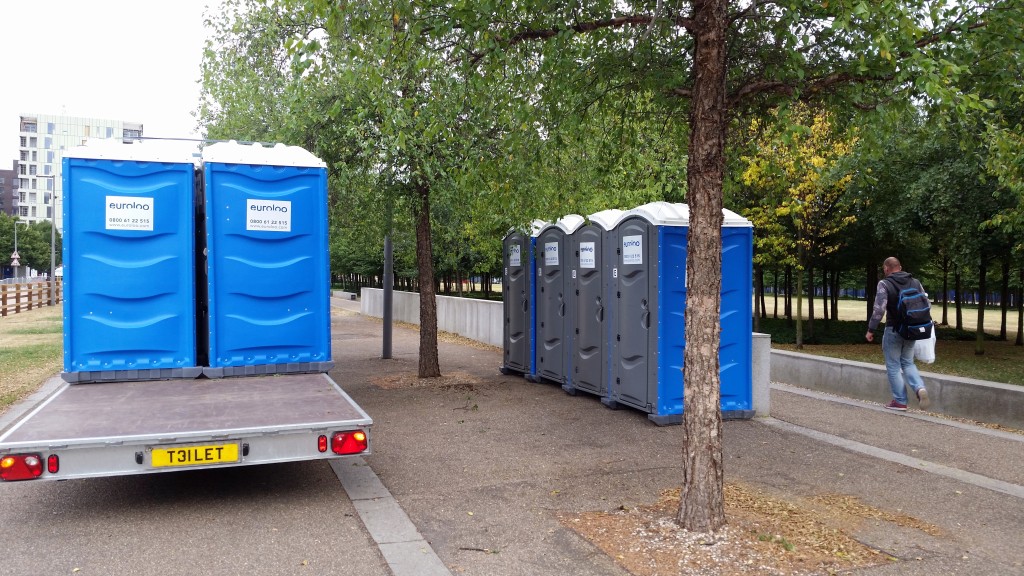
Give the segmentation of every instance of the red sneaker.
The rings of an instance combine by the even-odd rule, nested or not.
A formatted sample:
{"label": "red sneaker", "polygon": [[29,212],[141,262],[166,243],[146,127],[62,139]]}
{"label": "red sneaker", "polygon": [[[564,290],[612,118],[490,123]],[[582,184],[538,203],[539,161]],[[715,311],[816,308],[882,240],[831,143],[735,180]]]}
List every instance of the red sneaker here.
{"label": "red sneaker", "polygon": [[891,402],[884,407],[896,411],[907,411],[907,405],[899,403],[893,399]]}

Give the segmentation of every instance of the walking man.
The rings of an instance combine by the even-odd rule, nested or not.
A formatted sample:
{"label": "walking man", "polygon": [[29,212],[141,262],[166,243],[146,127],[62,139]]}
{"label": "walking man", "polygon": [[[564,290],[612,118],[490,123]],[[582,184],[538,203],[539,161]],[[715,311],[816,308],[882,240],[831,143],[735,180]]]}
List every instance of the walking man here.
{"label": "walking man", "polygon": [[919,281],[913,278],[911,274],[902,270],[901,264],[896,257],[888,257],[883,264],[884,278],[878,282],[873,309],[865,338],[869,342],[874,342],[874,333],[880,322],[884,311],[886,315],[886,326],[882,339],[882,344],[887,374],[893,398],[886,408],[898,411],[906,411],[908,399],[904,381],[914,390],[922,409],[926,409],[930,404],[928,394],[914,361],[914,341],[905,339],[896,332],[897,306],[898,296],[903,289],[915,286],[921,293],[925,292]]}

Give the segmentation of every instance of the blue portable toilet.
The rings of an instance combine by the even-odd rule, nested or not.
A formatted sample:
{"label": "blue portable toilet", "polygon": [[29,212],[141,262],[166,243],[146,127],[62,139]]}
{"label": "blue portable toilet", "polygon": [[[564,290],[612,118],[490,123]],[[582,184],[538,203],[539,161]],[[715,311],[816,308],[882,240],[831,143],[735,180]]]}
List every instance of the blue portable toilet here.
{"label": "blue portable toilet", "polygon": [[571,311],[569,292],[571,288],[569,237],[583,222],[583,218],[573,213],[541,228],[537,233],[535,249],[536,271],[536,321],[535,325],[536,341],[536,370],[533,374],[533,379],[538,381],[542,379],[563,385],[569,380],[570,358],[569,344],[572,326],[570,317]]}
{"label": "blue portable toilet", "polygon": [[117,141],[96,141],[67,150],[62,161],[63,203],[63,248],[65,300],[63,306],[64,380],[73,383],[198,377],[202,370],[197,364],[194,232],[194,202],[197,154],[193,145],[151,141],[128,144]]}
{"label": "blue portable toilet", "polygon": [[[613,309],[608,303],[608,282],[614,256],[614,242],[607,240],[623,211],[615,209],[608,209],[588,216],[586,224],[576,229],[569,238],[572,263],[570,298],[570,363],[571,371],[569,381],[563,385],[563,390],[574,395],[578,389],[602,397],[608,394],[608,327]],[[612,256],[606,255],[611,248]]]}
{"label": "blue portable toilet", "polygon": [[[609,376],[610,393],[605,403],[611,407],[626,405],[646,412],[657,425],[680,424],[683,411],[683,370],[687,284],[686,273],[688,205],[654,202],[623,213],[615,226],[616,258],[612,271],[611,291],[615,296],[615,317],[610,330],[612,358]],[[721,336],[720,354],[721,406],[724,418],[752,418],[752,227],[749,221],[730,211],[723,209]]]}
{"label": "blue portable toilet", "polygon": [[205,234],[207,257],[208,327],[208,366],[203,373],[212,377],[301,372],[322,372],[331,369],[330,298],[327,206],[327,175],[325,163],[302,148],[280,144],[270,147],[233,143],[216,143],[203,150],[205,198]]}

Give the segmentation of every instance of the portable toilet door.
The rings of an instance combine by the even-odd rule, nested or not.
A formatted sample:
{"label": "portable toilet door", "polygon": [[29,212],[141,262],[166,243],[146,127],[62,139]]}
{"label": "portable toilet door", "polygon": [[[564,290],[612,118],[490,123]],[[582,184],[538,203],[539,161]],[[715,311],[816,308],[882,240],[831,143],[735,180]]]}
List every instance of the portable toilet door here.
{"label": "portable toilet door", "polygon": [[209,366],[203,373],[211,377],[300,372],[324,372],[334,366],[331,360],[329,258],[327,232],[327,179],[325,163],[300,147],[279,144],[271,148],[230,142],[213,144],[204,150],[207,258],[209,303]]}
{"label": "portable toilet door", "polygon": [[660,425],[672,424],[681,422],[683,393],[682,376],[686,287],[685,283],[688,212],[686,205],[656,202],[622,213],[615,227],[616,257],[612,270],[611,289],[615,296],[614,326],[611,331],[612,365],[610,373],[610,393],[606,404],[612,407],[622,404],[647,412],[651,420]]}
{"label": "portable toilet door", "polygon": [[751,221],[729,210],[723,210],[722,247],[722,282],[720,312],[721,332],[719,352],[721,410],[724,419],[748,419],[754,416],[752,397],[752,338],[752,302],[753,298],[752,277],[753,273],[752,260],[753,230]]}
{"label": "portable toilet door", "polygon": [[532,300],[531,263],[531,234],[513,229],[503,238],[503,307],[504,317],[503,336],[504,362],[500,372],[505,374],[518,373],[523,375],[531,370],[531,342],[532,326],[530,313]]}
{"label": "portable toilet door", "polygon": [[69,382],[193,378],[202,374],[197,362],[194,233],[195,146],[153,141],[129,144],[118,141],[102,141],[68,149],[62,161],[63,195],[63,260],[67,265],[64,275],[66,297],[64,301],[64,379]]}
{"label": "portable toilet door", "polygon": [[534,379],[545,379],[561,385],[567,382],[570,361],[569,357],[568,318],[570,310],[569,295],[570,286],[569,271],[571,264],[568,260],[568,235],[582,224],[582,216],[570,215],[540,229],[536,239],[535,255],[537,271],[536,283],[536,368]]}
{"label": "portable toilet door", "polygon": [[571,376],[563,388],[568,394],[574,394],[579,390],[605,397],[608,389],[608,356],[606,352],[607,336],[606,316],[610,310],[607,301],[607,280],[610,260],[605,257],[606,239],[622,211],[611,209],[588,216],[589,223],[576,230],[570,237],[573,262],[571,295],[573,299],[571,341]]}

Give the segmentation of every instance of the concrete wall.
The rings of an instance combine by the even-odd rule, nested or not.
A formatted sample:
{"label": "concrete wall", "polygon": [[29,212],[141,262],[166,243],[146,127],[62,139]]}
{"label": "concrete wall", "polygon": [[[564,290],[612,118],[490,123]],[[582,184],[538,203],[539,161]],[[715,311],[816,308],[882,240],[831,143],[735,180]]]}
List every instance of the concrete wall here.
{"label": "concrete wall", "polygon": [[[503,347],[503,304],[499,302],[441,296],[437,296],[438,306],[438,329],[499,347]],[[753,347],[753,408],[757,416],[770,416],[770,411],[770,336],[766,334],[754,334]],[[395,320],[412,324],[419,324],[419,295],[414,293],[394,291],[393,316]],[[379,318],[383,316],[383,289],[363,288],[361,292],[361,314]]]}
{"label": "concrete wall", "polygon": [[[854,398],[884,403],[892,399],[884,366],[773,349],[770,363],[771,380]],[[932,403],[929,411],[980,421],[1000,424],[1018,429],[1024,429],[1024,387],[983,381],[921,371]],[[916,402],[911,392],[911,407]],[[883,360],[879,351],[879,362]]]}
{"label": "concrete wall", "polygon": [[[438,330],[456,334],[474,340],[499,347],[503,346],[503,306],[501,302],[443,296],[437,296]],[[394,320],[412,324],[419,324],[419,294],[394,290],[393,311]],[[361,292],[361,314],[379,318],[383,316],[383,289],[363,288]]]}

